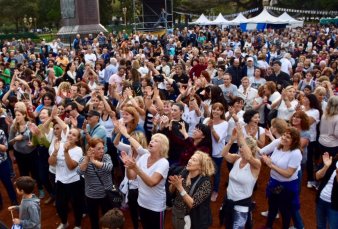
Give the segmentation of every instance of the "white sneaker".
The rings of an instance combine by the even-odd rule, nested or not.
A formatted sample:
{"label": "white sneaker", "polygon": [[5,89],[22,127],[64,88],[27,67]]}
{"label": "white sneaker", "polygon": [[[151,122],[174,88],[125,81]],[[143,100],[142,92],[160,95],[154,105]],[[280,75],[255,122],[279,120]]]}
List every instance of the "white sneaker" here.
{"label": "white sneaker", "polygon": [[[268,211],[263,211],[265,212],[261,212],[261,215],[265,217],[269,216],[268,215]],[[277,213],[276,218],[277,220],[279,217],[279,213]]]}
{"label": "white sneaker", "polygon": [[313,181],[308,181],[307,184],[307,188],[313,188]]}
{"label": "white sneaker", "polygon": [[265,212],[261,212],[261,215],[265,217],[269,216],[268,215],[268,211],[263,211]]}
{"label": "white sneaker", "polygon": [[58,227],[56,228],[59,229],[65,229],[69,226],[68,222],[65,224],[60,223]]}
{"label": "white sneaker", "polygon": [[73,228],[75,229],[80,229],[82,228],[77,226],[75,227]]}

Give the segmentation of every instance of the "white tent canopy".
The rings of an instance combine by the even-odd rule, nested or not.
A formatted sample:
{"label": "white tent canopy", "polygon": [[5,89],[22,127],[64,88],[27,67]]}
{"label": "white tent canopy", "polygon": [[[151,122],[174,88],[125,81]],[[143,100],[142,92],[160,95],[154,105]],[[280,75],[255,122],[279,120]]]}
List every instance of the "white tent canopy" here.
{"label": "white tent canopy", "polygon": [[286,12],[285,12],[277,18],[281,19],[279,20],[287,21],[290,25],[291,28],[302,27],[303,27],[304,23],[304,21],[297,20],[293,18]]}
{"label": "white tent canopy", "polygon": [[215,20],[211,21],[210,24],[211,25],[229,25],[230,23],[229,21],[225,19],[221,13],[220,13]]}
{"label": "white tent canopy", "polygon": [[240,25],[241,23],[245,23],[249,20],[245,17],[244,17],[242,13],[239,13],[236,18],[230,21],[229,21],[231,25]]}
{"label": "white tent canopy", "polygon": [[204,14],[201,14],[199,18],[195,21],[190,23],[190,24],[203,25],[210,25],[211,21],[209,20],[208,19]]}
{"label": "white tent canopy", "polygon": [[280,19],[271,15],[266,9],[262,9],[264,10],[258,15],[252,18],[248,19],[249,20],[245,23],[256,24],[260,23],[273,24],[287,24],[289,23],[285,20]]}

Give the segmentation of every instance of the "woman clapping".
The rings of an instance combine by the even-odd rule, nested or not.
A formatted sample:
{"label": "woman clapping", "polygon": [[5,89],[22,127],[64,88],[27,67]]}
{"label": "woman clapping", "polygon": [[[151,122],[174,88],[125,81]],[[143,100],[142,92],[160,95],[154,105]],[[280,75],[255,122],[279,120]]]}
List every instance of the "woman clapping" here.
{"label": "woman clapping", "polygon": [[210,205],[211,187],[211,176],[214,174],[215,170],[211,157],[207,154],[201,151],[196,151],[193,156],[189,160],[185,170],[182,171],[181,175],[170,176],[169,179],[170,184],[169,190],[172,192],[176,192],[176,196],[173,205],[173,225],[175,229],[183,229],[187,223],[185,217],[188,214],[191,221],[191,229],[208,229],[212,222],[212,218]]}
{"label": "woman clapping", "polygon": [[[169,163],[166,158],[169,150],[169,140],[164,134],[156,134],[152,136],[148,149],[148,152],[141,156],[137,161],[126,153],[124,152],[121,153],[121,158],[127,169],[127,175],[128,179],[133,180],[137,178],[139,182],[139,193],[138,200],[141,222],[144,229],[160,229],[164,228],[164,213],[166,206],[166,200],[165,183],[168,173],[169,167]],[[120,130],[121,134],[128,139],[133,146],[138,149],[143,147],[125,131]],[[134,146],[139,145],[139,148]]]}
{"label": "woman clapping", "polygon": [[102,211],[103,216],[108,210],[112,208],[111,204],[105,197],[106,195],[105,190],[111,190],[113,186],[112,180],[111,173],[113,166],[110,156],[108,154],[104,154],[104,143],[102,139],[97,138],[93,138],[88,142],[89,148],[86,155],[80,159],[80,165],[77,170],[80,175],[84,175],[85,181],[85,195],[87,200],[88,210],[89,215],[92,229],[99,229],[99,207]]}

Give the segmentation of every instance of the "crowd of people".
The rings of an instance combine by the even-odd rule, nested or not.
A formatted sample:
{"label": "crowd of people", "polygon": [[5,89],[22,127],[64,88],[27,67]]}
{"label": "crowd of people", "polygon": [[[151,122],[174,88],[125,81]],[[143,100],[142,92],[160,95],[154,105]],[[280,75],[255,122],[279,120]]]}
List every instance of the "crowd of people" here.
{"label": "crowd of people", "polygon": [[[268,29],[264,31],[243,32],[237,28],[199,27],[176,29],[161,36],[150,33],[137,32],[130,34],[123,30],[115,34],[77,35],[71,45],[66,45],[58,38],[49,43],[36,44],[30,40],[5,40],[0,43],[0,126],[0,177],[14,210],[18,204],[18,193],[23,197],[21,205],[34,198],[34,205],[41,199],[46,204],[54,204],[61,222],[57,229],[69,228],[69,213],[73,213],[75,229],[81,228],[83,214],[88,214],[91,228],[113,228],[108,215],[119,215],[107,199],[106,191],[116,186],[126,195],[124,206],[128,206],[133,229],[140,228],[139,218],[144,229],[164,228],[165,209],[171,208],[172,224],[175,229],[191,228],[196,229],[209,228],[218,217],[212,214],[210,204],[217,201],[220,188],[227,191],[220,212],[221,222],[228,228],[252,228],[253,193],[263,165],[271,170],[266,189],[268,209],[261,214],[267,217],[265,228],[273,228],[277,215],[281,215],[283,229],[304,227],[300,209],[301,182],[306,179],[308,188],[317,188],[315,225],[319,229],[338,227],[338,27],[332,26],[306,25],[302,28]],[[36,214],[45,215],[36,210],[33,217],[20,214],[23,218],[12,220],[26,228],[42,228]],[[229,173],[226,187],[220,184],[224,159]],[[38,191],[37,196],[32,195],[36,181]],[[3,208],[3,198],[0,193],[0,207]],[[13,181],[20,176],[18,180],[14,186]]]}

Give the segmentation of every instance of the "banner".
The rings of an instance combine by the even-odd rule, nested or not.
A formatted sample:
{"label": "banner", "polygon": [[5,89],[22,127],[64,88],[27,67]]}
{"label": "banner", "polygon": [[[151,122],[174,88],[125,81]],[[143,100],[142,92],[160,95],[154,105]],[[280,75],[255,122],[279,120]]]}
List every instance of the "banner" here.
{"label": "banner", "polygon": [[327,15],[336,16],[338,15],[338,11],[329,11],[311,10],[300,10],[284,8],[270,6],[266,6],[268,7],[264,7],[268,10],[272,10],[284,12],[295,12],[303,14],[320,15]]}

